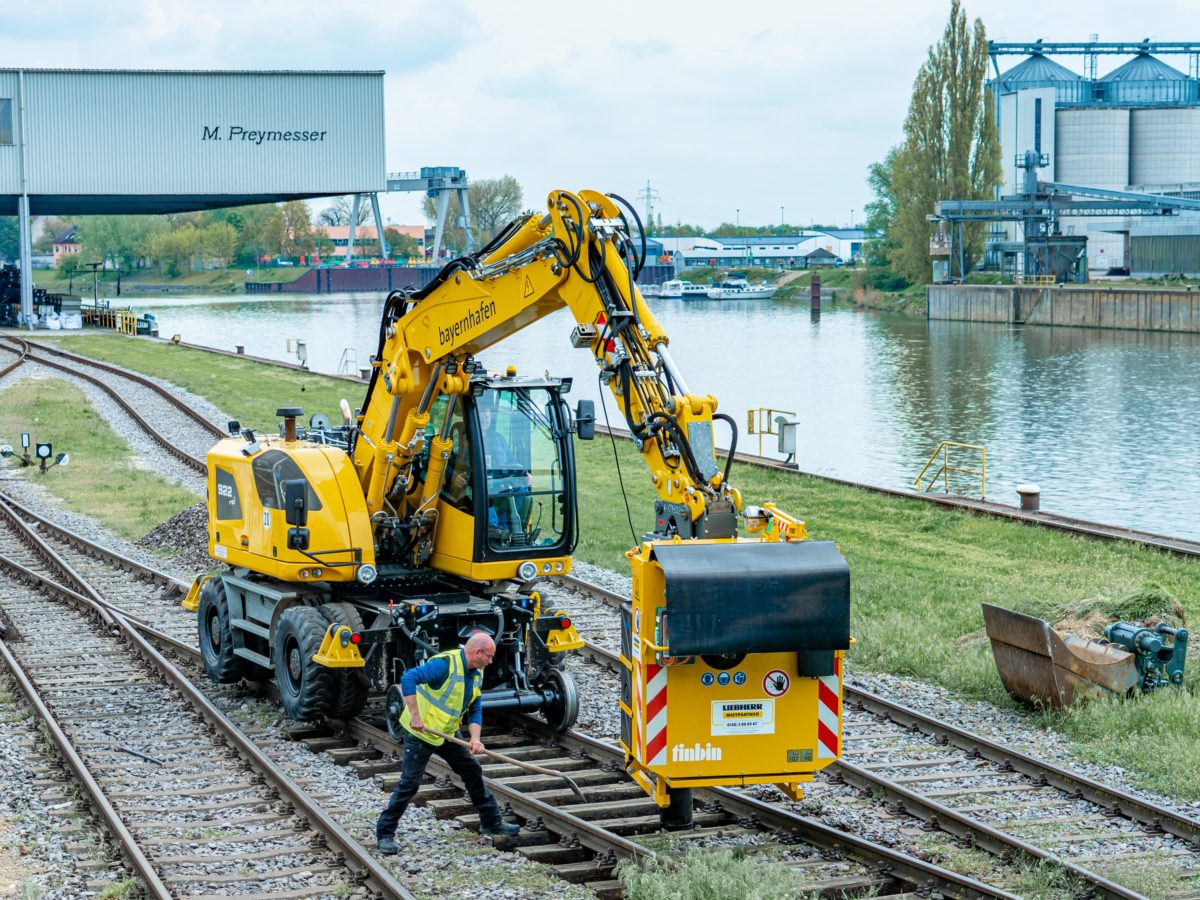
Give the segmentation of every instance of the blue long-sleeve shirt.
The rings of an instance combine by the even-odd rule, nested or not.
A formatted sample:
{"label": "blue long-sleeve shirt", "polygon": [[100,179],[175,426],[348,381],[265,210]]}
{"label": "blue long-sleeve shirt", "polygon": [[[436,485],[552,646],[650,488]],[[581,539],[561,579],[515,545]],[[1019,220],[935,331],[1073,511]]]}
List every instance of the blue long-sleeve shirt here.
{"label": "blue long-sleeve shirt", "polygon": [[[400,683],[402,695],[406,697],[414,695],[418,684],[427,684],[435,691],[442,687],[450,671],[449,663],[444,659],[435,657],[421,665],[407,670],[402,674]],[[464,650],[460,648],[459,652],[466,675],[464,690],[467,697],[472,695],[476,679],[481,675],[480,671],[468,667]],[[482,724],[482,699],[480,695],[468,708],[466,718],[468,724]]]}

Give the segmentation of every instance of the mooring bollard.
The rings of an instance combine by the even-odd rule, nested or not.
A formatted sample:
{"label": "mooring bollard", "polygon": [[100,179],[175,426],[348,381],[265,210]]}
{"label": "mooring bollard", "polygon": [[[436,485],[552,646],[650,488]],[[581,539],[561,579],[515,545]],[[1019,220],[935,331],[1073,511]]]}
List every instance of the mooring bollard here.
{"label": "mooring bollard", "polygon": [[1020,497],[1020,509],[1024,511],[1033,511],[1035,512],[1040,510],[1040,487],[1036,484],[1027,483],[1018,485],[1016,489]]}
{"label": "mooring bollard", "polygon": [[239,355],[244,355],[244,345],[236,345],[236,353]]}

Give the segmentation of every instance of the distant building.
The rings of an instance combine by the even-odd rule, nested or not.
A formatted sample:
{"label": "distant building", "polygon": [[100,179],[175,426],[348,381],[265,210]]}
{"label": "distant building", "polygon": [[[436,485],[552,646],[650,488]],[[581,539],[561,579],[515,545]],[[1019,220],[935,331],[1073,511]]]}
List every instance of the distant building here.
{"label": "distant building", "polygon": [[72,226],[56,237],[52,243],[53,264],[56,269],[59,265],[60,259],[65,255],[71,255],[79,253],[81,249],[81,245],[77,239],[77,226]]}
{"label": "distant building", "polygon": [[865,233],[860,229],[817,230],[809,229],[786,235],[762,235],[746,237],[720,236],[657,238],[676,262],[677,268],[715,267],[805,268],[811,255],[818,249],[835,261],[850,262],[861,256]]}
{"label": "distant building", "polygon": [[[346,258],[349,247],[349,225],[336,226],[323,225],[315,226],[315,230],[325,235],[333,242],[333,258]],[[426,232],[425,226],[403,225],[385,225],[385,231],[392,230],[415,239],[418,245],[418,255],[424,257]],[[355,256],[367,256],[363,251],[363,241],[378,242],[378,232],[373,224],[363,224],[355,228]]]}
{"label": "distant building", "polygon": [[[1032,150],[1046,162],[1038,171],[1038,180],[1106,190],[1200,198],[1200,81],[1197,77],[1197,45],[1149,43],[1031,44],[994,44],[992,59],[998,71],[997,53],[1030,53],[1026,58],[1000,74],[988,84],[998,98],[997,116],[1003,172],[1002,197],[1020,192],[1024,173],[1017,158]],[[1186,212],[1170,216],[1073,216],[1060,219],[1062,234],[1087,237],[1088,269],[1157,273],[1200,267],[1200,214]],[[988,263],[999,266],[1023,252],[1021,224],[995,222],[989,228]],[[1166,264],[1138,251],[1151,251],[1168,241],[1192,246],[1185,261]],[[1158,59],[1153,53],[1177,53],[1188,50],[1188,74]],[[1078,60],[1082,51],[1083,75],[1049,58],[1060,53]],[[1111,71],[1100,75],[1100,58],[1122,57]]]}

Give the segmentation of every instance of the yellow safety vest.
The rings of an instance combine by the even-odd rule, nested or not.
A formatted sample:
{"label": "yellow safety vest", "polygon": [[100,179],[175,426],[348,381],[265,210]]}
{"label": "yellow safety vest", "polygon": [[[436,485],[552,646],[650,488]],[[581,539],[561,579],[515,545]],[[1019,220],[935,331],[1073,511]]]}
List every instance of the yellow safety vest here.
{"label": "yellow safety vest", "polygon": [[[416,690],[416,700],[419,713],[425,725],[447,734],[452,734],[458,730],[467,711],[480,693],[479,679],[473,679],[471,696],[466,699],[467,670],[460,650],[456,649],[435,655],[429,660],[441,658],[448,662],[449,670],[443,684],[436,690],[427,684],[418,684]],[[406,705],[400,720],[403,727],[416,737],[435,746],[443,744],[443,739],[427,732],[416,732],[411,727],[411,716]]]}

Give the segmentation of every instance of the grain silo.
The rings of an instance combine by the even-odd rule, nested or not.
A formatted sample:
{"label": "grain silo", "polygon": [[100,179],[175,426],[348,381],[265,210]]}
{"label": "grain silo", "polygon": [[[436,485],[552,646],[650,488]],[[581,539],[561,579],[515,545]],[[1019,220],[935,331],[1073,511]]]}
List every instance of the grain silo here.
{"label": "grain silo", "polygon": [[[991,44],[993,64],[1001,54],[1028,53],[1028,57],[990,82],[997,96],[997,114],[1006,179],[1001,193],[1014,193],[1018,183],[1013,162],[1030,149],[1045,157],[1048,164],[1038,171],[1039,180],[1110,190],[1200,197],[1200,43],[1098,42]],[[1139,238],[1166,233],[1179,237],[1193,236],[1200,259],[1200,215],[1186,213],[1169,217],[1063,218],[1062,231],[1088,237],[1088,267],[1094,272],[1136,270]],[[1157,58],[1168,53],[1187,56],[1187,73]],[[1082,75],[1049,58],[1082,57]],[[1101,76],[1100,61],[1115,55],[1126,58]],[[1005,240],[1019,239],[1019,229],[1009,226]]]}

